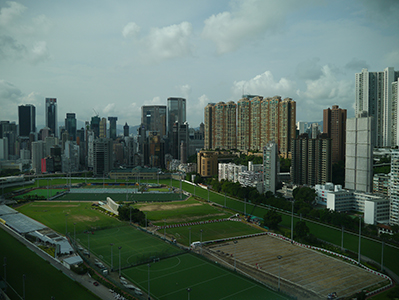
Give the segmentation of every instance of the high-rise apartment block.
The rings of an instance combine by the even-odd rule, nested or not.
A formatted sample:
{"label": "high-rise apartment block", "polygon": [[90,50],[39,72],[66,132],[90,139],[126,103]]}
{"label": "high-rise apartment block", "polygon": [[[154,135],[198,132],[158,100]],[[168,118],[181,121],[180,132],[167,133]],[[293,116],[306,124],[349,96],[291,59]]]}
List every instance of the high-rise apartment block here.
{"label": "high-rise apartment block", "polygon": [[130,129],[128,124],[127,123],[126,121],[124,127],[123,125],[124,137],[128,137],[129,135],[129,129]]}
{"label": "high-rise apartment block", "polygon": [[22,105],[18,107],[19,129],[19,136],[24,137],[29,137],[29,136],[31,132],[35,133],[36,131],[36,111],[35,106],[31,105],[32,104],[28,104],[26,105]]}
{"label": "high-rise apartment block", "polygon": [[309,185],[324,184],[331,181],[332,177],[331,156],[331,139],[322,135],[315,139],[310,139],[306,133],[292,140],[292,145],[291,178],[293,183],[301,185],[305,184]]}
{"label": "high-rise apartment block", "polygon": [[346,149],[345,172],[345,188],[355,190],[366,192],[372,192],[373,186],[373,150],[374,146],[373,141],[375,141],[375,131],[374,127],[375,123],[372,117],[364,117],[368,114],[364,113],[362,115],[358,115],[358,118],[347,119],[346,138]]}
{"label": "high-rise apartment block", "polygon": [[391,167],[390,190],[391,196],[390,211],[390,223],[393,224],[399,225],[399,150],[395,149],[391,151]]}
{"label": "high-rise apartment block", "polygon": [[[288,157],[291,146],[291,140],[296,137],[296,103],[290,97],[281,101],[281,97],[265,98],[253,95],[244,95],[242,99],[238,101],[236,105],[232,102],[214,104],[210,103],[205,108],[205,140],[204,145],[205,149],[220,149],[258,150],[262,149],[269,141],[275,141],[279,148],[280,156]],[[236,116],[236,126],[233,124]]]}
{"label": "high-rise apartment block", "polygon": [[279,162],[278,149],[277,144],[271,141],[263,149],[263,160],[264,192],[270,191],[274,194],[276,191],[277,184],[278,182]]}
{"label": "high-rise apartment block", "polygon": [[395,71],[391,66],[380,72],[369,72],[367,69],[363,69],[361,73],[356,73],[356,92],[355,115],[366,112],[368,117],[373,117],[375,132],[373,144],[377,147],[390,147],[399,145],[399,140],[397,134],[398,120],[394,116],[394,112],[398,110],[398,103],[394,99],[398,87],[393,84],[398,82],[399,75],[399,71]]}
{"label": "high-rise apartment block", "polygon": [[55,136],[58,136],[58,125],[57,104],[57,99],[55,98],[45,98],[45,126],[51,129],[51,133]]}
{"label": "high-rise apartment block", "polygon": [[328,108],[323,110],[323,131],[332,141],[332,163],[336,163],[340,161],[345,161],[346,130],[347,109],[342,109],[337,105],[333,105],[332,109]]}

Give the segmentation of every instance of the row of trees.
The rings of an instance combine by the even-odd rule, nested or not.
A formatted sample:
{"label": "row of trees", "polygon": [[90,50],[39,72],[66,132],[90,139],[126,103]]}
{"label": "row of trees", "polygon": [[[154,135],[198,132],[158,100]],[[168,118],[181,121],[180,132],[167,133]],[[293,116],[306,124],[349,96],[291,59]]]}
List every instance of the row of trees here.
{"label": "row of trees", "polygon": [[140,225],[141,226],[145,226],[145,214],[141,211],[139,209],[132,207],[129,202],[129,204],[120,204],[119,208],[118,209],[119,215],[119,219],[125,221],[130,221],[130,219],[132,223],[136,223]]}

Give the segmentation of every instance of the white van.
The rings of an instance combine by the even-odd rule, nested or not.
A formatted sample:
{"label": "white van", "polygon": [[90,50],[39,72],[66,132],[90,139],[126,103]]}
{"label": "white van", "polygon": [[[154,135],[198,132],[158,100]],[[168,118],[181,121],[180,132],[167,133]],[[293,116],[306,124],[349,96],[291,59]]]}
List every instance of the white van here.
{"label": "white van", "polygon": [[200,246],[201,244],[201,242],[200,241],[196,241],[191,244],[191,248],[195,248]]}

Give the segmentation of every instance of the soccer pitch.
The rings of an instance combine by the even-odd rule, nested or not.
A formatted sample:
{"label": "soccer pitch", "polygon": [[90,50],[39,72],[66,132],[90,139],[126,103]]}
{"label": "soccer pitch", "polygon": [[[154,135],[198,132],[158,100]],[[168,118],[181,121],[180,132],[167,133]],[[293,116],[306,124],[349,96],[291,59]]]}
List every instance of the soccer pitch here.
{"label": "soccer pitch", "polygon": [[[184,252],[185,251],[164,241],[159,238],[144,232],[132,226],[122,226],[115,228],[100,230],[87,233],[80,233],[76,235],[77,240],[84,248],[89,248],[90,253],[98,257],[110,266],[112,265],[114,270],[134,265],[150,261],[154,258],[162,258]],[[121,263],[119,266],[119,250],[120,254]]]}
{"label": "soccer pitch", "polygon": [[143,290],[148,291],[148,277],[150,284],[150,294],[153,299],[165,300],[184,299],[188,298],[193,300],[234,299],[288,299],[288,298],[263,286],[241,276],[222,267],[215,263],[202,259],[195,255],[191,254],[185,254],[158,261],[160,262],[151,263],[149,268],[147,264],[124,270],[122,275],[124,276]]}

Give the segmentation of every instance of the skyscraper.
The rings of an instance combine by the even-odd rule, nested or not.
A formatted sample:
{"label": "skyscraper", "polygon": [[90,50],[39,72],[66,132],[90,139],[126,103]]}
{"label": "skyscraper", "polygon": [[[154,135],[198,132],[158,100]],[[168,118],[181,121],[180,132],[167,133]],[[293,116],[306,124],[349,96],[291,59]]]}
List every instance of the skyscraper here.
{"label": "skyscraper", "polygon": [[113,144],[111,139],[104,138],[100,138],[93,141],[93,172],[94,176],[101,177],[108,174],[111,170],[113,166]]}
{"label": "skyscraper", "polygon": [[117,122],[118,118],[116,117],[108,117],[108,120],[110,124],[109,129],[109,135],[112,140],[115,140],[117,136]]}
{"label": "skyscraper", "polygon": [[66,114],[65,125],[65,129],[68,133],[69,137],[69,140],[76,141],[76,133],[77,127],[76,114],[74,113],[68,113]]}
{"label": "skyscraper", "polygon": [[368,117],[373,117],[375,132],[374,140],[373,142],[376,147],[389,147],[398,145],[399,141],[392,134],[392,128],[395,121],[392,116],[392,111],[395,109],[393,101],[393,91],[392,84],[398,81],[399,75],[399,71],[394,71],[393,67],[388,67],[382,72],[370,72],[366,69],[363,69],[361,73],[356,73],[355,80],[356,78],[356,91],[355,114],[356,115],[366,112]]}
{"label": "skyscraper", "polygon": [[[177,98],[171,97],[167,99],[167,133],[169,140],[169,153],[173,155],[173,153],[179,153],[180,145],[180,141],[174,139],[174,135],[173,131],[174,125],[176,122],[180,125],[185,124],[186,120],[186,99],[182,98]],[[179,159],[179,157],[173,156],[175,159]],[[177,136],[180,136],[179,132],[177,132]],[[180,130],[178,125],[178,131]],[[176,146],[177,148],[179,150],[176,150]]]}
{"label": "skyscraper", "polygon": [[58,136],[58,125],[57,104],[57,99],[55,98],[45,98],[45,122],[46,122],[45,126],[51,129],[52,133],[54,136]]}
{"label": "skyscraper", "polygon": [[328,108],[323,110],[323,133],[326,133],[328,137],[332,139],[332,163],[336,163],[340,161],[345,161],[346,130],[347,109],[342,109],[337,105],[333,105],[332,109]]}
{"label": "skyscraper", "polygon": [[94,139],[99,137],[100,131],[100,118],[99,116],[95,116],[91,118],[90,129],[93,131],[94,135]]}
{"label": "skyscraper", "polygon": [[36,117],[35,106],[31,105],[32,104],[28,104],[26,105],[22,105],[18,107],[19,129],[19,136],[24,137],[28,137],[31,132],[35,133],[36,131]]}
{"label": "skyscraper", "polygon": [[102,119],[101,117],[101,120],[99,124],[99,137],[102,138],[106,138],[107,136],[107,119],[103,117]]}
{"label": "skyscraper", "polygon": [[162,139],[166,134],[166,125],[167,113],[166,115],[167,107],[164,105],[145,105],[141,107],[141,122],[145,127],[146,131],[158,132]]}
{"label": "skyscraper", "polygon": [[214,106],[214,114],[215,116],[213,125],[211,125],[214,129],[214,144],[213,149],[219,148],[220,149],[236,149],[236,117],[237,105],[231,101],[227,103],[220,102]]}
{"label": "skyscraper", "polygon": [[250,107],[251,103],[248,98],[243,98],[237,102],[237,149],[242,150],[247,150],[251,149],[250,140],[251,142],[251,111]]}
{"label": "skyscraper", "polygon": [[129,126],[126,121],[125,124],[123,128],[124,132],[124,137],[128,137],[129,135]]}
{"label": "skyscraper", "polygon": [[375,124],[373,117],[366,117],[368,113],[364,112],[362,115],[358,115],[358,118],[347,119],[346,138],[346,149],[345,172],[345,188],[350,189],[367,192],[371,192],[373,188],[373,152],[374,144],[373,144],[375,132],[374,126]]}
{"label": "skyscraper", "polygon": [[215,104],[213,103],[208,103],[204,110],[205,111],[204,116],[204,123],[205,121],[204,128],[204,148],[209,150],[210,149],[214,149],[215,141],[214,142],[215,136],[215,115],[214,110]]}

